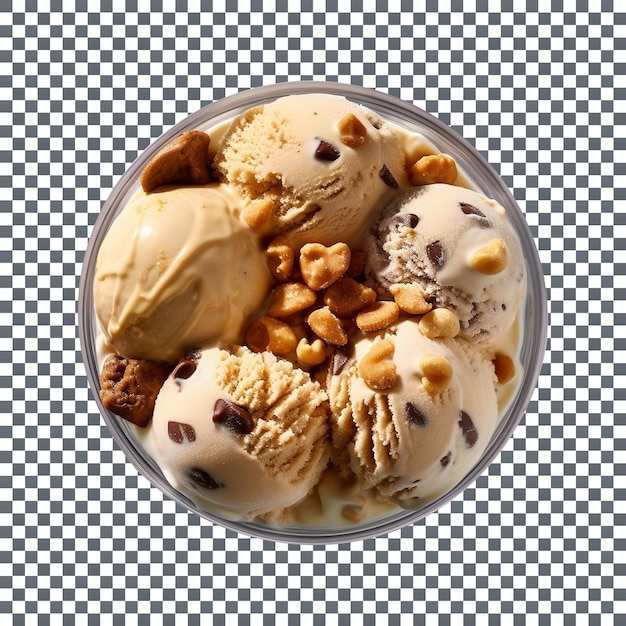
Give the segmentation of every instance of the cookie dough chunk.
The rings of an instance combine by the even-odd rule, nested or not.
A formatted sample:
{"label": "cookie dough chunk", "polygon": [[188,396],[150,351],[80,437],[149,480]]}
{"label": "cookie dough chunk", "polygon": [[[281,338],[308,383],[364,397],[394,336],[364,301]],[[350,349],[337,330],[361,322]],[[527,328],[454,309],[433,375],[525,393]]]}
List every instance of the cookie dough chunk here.
{"label": "cookie dough chunk", "polygon": [[101,385],[100,396],[105,408],[140,427],[146,426],[151,419],[157,394],[172,369],[171,365],[145,360],[128,359],[118,355],[109,355],[105,361],[101,374]]}
{"label": "cookie dough chunk", "polygon": [[140,180],[144,192],[148,193],[163,185],[176,184],[186,184],[199,185],[208,184],[211,179],[208,161],[208,150],[210,142],[210,137],[206,132],[192,130],[184,133],[169,142],[155,154],[143,170]]}

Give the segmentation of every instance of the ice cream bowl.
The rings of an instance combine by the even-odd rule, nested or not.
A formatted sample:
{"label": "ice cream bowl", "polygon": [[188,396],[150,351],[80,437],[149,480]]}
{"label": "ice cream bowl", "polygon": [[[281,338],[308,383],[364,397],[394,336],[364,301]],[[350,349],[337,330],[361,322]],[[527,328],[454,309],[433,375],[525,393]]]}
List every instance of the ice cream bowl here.
{"label": "ice cream bowl", "polygon": [[[502,180],[480,153],[449,127],[421,109],[385,94],[353,85],[312,81],[284,83],[255,88],[207,105],[172,128],[145,150],[120,179],[105,203],[93,230],[85,257],[80,285],[79,326],[83,358],[94,399],[113,438],[137,470],[168,497],[183,507],[209,521],[241,533],[266,539],[297,543],[340,543],[386,534],[419,521],[456,498],[483,474],[509,440],[525,412],[536,385],[545,350],[547,321],[546,298],[541,265],[531,232],[520,208]],[[516,327],[519,334],[517,380],[501,403],[496,428],[480,457],[460,479],[436,497],[420,501],[408,508],[373,506],[369,515],[362,519],[320,514],[313,504],[310,520],[306,518],[307,506],[303,504],[299,520],[285,523],[237,520],[221,511],[201,506],[173,487],[151,455],[140,430],[104,408],[99,396],[103,346],[99,324],[94,311],[94,280],[97,255],[113,222],[139,188],[140,175],[152,156],[172,139],[189,130],[210,130],[218,134],[224,130],[232,118],[249,109],[288,95],[322,93],[340,96],[363,105],[384,119],[411,133],[418,133],[439,152],[453,156],[469,187],[474,187],[505,208],[508,218],[521,243],[526,271],[527,291],[519,313]],[[314,499],[332,499],[336,481],[330,476]]]}

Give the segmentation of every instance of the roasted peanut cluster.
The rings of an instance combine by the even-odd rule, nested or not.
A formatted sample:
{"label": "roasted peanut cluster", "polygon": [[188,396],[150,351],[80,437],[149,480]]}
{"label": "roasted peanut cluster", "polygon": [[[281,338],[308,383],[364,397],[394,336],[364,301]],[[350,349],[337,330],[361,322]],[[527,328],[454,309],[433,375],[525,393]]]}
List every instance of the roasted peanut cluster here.
{"label": "roasted peanut cluster", "polygon": [[[253,321],[247,329],[245,340],[248,347],[255,351],[270,351],[277,355],[294,359],[302,368],[313,368],[321,365],[339,348],[347,345],[353,333],[374,333],[388,328],[402,316],[419,316],[419,329],[428,338],[449,338],[458,335],[460,328],[459,320],[451,310],[433,307],[423,290],[416,284],[396,284],[391,289],[392,299],[380,299],[376,291],[364,283],[365,254],[360,250],[353,251],[343,241],[328,247],[318,243],[308,243],[296,252],[285,235],[278,235],[266,247],[267,263],[275,283],[269,298],[266,314]],[[396,382],[396,369],[392,359],[394,350],[393,342],[387,339],[375,343],[358,365],[360,375],[371,388],[380,391],[393,387]],[[423,367],[424,383],[428,393],[438,394],[447,386],[451,373],[444,363],[427,361]]]}

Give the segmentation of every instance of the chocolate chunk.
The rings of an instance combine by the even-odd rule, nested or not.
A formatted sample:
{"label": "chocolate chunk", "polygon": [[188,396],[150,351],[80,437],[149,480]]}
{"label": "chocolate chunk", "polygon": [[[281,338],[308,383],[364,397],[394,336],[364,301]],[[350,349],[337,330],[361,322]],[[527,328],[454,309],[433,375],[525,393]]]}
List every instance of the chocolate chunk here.
{"label": "chocolate chunk", "polygon": [[321,140],[315,152],[315,156],[318,160],[329,161],[334,161],[339,158],[340,154],[337,148],[325,140]]}
{"label": "chocolate chunk", "polygon": [[441,269],[445,262],[443,244],[438,240],[427,245],[426,249],[427,255],[431,263],[435,269]]}
{"label": "chocolate chunk", "polygon": [[419,223],[420,219],[417,215],[410,213],[398,213],[394,218],[394,220],[398,226],[402,226],[406,228],[410,228],[414,229]]}
{"label": "chocolate chunk", "polygon": [[461,427],[464,439],[465,439],[466,447],[470,448],[474,446],[478,439],[478,432],[474,423],[470,416],[465,411],[461,410],[459,414],[459,426]]}
{"label": "chocolate chunk", "polygon": [[215,404],[213,419],[214,423],[225,426],[234,432],[242,435],[250,433],[254,427],[254,422],[249,412],[244,408],[230,401],[222,399],[218,399]]}
{"label": "chocolate chunk", "polygon": [[427,423],[427,418],[423,411],[414,404],[409,402],[405,403],[405,414],[408,421],[413,424],[424,427]]}
{"label": "chocolate chunk", "polygon": [[443,467],[447,466],[449,464],[451,457],[451,452],[449,452],[449,453],[440,459],[440,462]]}
{"label": "chocolate chunk", "polygon": [[379,172],[380,177],[386,185],[395,189],[399,187],[398,183],[389,169],[386,165],[383,165]]}
{"label": "chocolate chunk", "polygon": [[174,443],[181,444],[187,442],[193,442],[196,438],[195,429],[191,425],[184,423],[173,421],[168,421],[168,436]]}
{"label": "chocolate chunk", "polygon": [[337,346],[333,354],[332,361],[332,371],[333,375],[337,375],[342,371],[346,364],[351,358],[351,350],[348,344],[342,346]]}
{"label": "chocolate chunk", "polygon": [[205,471],[199,468],[194,468],[189,469],[188,475],[191,480],[197,485],[204,488],[209,489],[216,489],[224,486],[219,484],[212,476]]}
{"label": "chocolate chunk", "polygon": [[185,380],[189,378],[193,375],[197,368],[197,361],[189,358],[185,358],[177,365],[173,372],[173,377],[178,384],[180,380]]}

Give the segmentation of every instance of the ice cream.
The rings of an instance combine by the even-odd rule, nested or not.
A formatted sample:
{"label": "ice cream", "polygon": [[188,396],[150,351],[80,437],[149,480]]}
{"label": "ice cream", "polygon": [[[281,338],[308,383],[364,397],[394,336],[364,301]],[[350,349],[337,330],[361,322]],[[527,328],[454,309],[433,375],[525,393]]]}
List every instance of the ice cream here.
{"label": "ice cream", "polygon": [[105,336],[118,353],[126,357],[176,362],[187,348],[215,339],[238,341],[247,318],[263,303],[270,285],[270,278],[259,238],[240,218],[241,199],[227,187],[215,183],[204,186],[163,187],[149,195],[140,190],[114,221],[99,251],[94,284],[95,308]]}
{"label": "ice cream", "polygon": [[474,191],[447,184],[433,184],[418,187],[396,197],[384,211],[371,230],[367,242],[369,274],[385,290],[396,284],[417,284],[436,305],[452,310],[460,320],[461,336],[474,340],[483,340],[506,330],[514,321],[526,289],[525,269],[520,244],[507,218],[504,208],[497,203]]}
{"label": "ice cream", "polygon": [[302,501],[317,483],[329,459],[327,393],[306,373],[268,352],[254,353],[245,348],[236,348],[231,351],[211,347],[181,361],[164,384],[156,400],[151,432],[160,466],[168,480],[174,487],[200,505],[221,511],[229,517],[248,519],[263,515],[279,516],[284,509]]}
{"label": "ice cream", "polygon": [[374,113],[341,97],[322,94],[310,94],[286,97],[247,111],[234,121],[218,148],[214,164],[220,179],[236,188],[250,202],[245,215],[255,230],[273,235],[286,232],[296,247],[310,241],[330,245],[340,241],[352,245],[378,204],[407,182],[404,158],[397,135]]}
{"label": "ice cream", "polygon": [[444,493],[469,471],[480,457],[496,425],[497,409],[493,363],[463,339],[429,339],[423,335],[416,320],[405,319],[379,333],[361,336],[354,344],[354,353],[338,372],[331,372],[328,388],[332,417],[333,443],[336,464],[355,474],[362,485],[375,488],[382,497],[409,506],[424,502]]}
{"label": "ice cream", "polygon": [[230,519],[334,526],[347,525],[431,501],[456,486],[483,455],[496,427],[506,382],[519,379],[516,333],[511,333],[527,284],[520,246],[503,206],[466,187],[470,183],[451,158],[361,106],[334,95],[310,94],[287,97],[249,109],[214,130],[186,132],[156,153],[139,178],[144,190],[137,192],[112,225],[100,249],[94,280],[95,307],[109,351],[101,371],[102,404],[136,426],[140,439],[171,485],[199,508]]}

